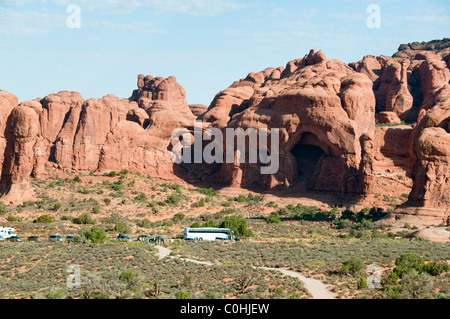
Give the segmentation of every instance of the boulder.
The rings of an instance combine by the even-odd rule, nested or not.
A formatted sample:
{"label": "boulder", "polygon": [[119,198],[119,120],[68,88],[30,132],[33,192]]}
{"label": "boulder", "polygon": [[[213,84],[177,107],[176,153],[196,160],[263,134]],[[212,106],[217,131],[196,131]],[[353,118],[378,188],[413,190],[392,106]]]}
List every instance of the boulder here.
{"label": "boulder", "polygon": [[146,128],[149,124],[149,116],[145,110],[140,108],[134,108],[128,112],[126,118],[127,121],[135,122],[141,126],[141,127]]}
{"label": "boulder", "polygon": [[396,113],[392,112],[380,112],[378,115],[378,120],[380,124],[401,124],[402,122],[401,120]]}

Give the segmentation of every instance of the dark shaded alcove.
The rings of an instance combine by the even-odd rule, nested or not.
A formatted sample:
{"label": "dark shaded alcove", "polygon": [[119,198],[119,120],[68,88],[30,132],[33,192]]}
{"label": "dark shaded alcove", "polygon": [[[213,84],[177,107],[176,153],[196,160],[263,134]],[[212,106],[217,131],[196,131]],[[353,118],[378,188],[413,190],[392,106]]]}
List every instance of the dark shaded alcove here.
{"label": "dark shaded alcove", "polygon": [[313,175],[320,158],[327,155],[320,145],[318,138],[312,133],[304,133],[299,143],[291,150],[291,154],[295,157],[297,166],[297,173],[300,181],[309,181]]}

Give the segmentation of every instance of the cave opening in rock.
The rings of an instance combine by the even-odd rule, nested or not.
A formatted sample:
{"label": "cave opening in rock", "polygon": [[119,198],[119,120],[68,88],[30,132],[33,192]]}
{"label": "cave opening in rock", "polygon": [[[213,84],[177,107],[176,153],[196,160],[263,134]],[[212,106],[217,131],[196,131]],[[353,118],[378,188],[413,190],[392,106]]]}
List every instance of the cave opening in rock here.
{"label": "cave opening in rock", "polygon": [[301,181],[309,181],[313,175],[317,164],[322,157],[327,155],[321,146],[320,147],[321,143],[315,135],[311,133],[304,133],[300,141],[291,151],[291,153],[294,157],[296,161],[297,166],[297,170],[298,176]]}

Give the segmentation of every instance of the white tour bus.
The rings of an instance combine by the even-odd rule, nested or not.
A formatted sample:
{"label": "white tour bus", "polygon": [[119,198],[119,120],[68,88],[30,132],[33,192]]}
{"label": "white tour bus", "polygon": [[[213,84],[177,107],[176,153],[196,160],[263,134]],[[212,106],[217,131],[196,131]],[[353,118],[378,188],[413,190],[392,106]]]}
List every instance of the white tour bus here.
{"label": "white tour bus", "polygon": [[232,241],[235,237],[233,233],[230,229],[220,228],[184,228],[184,240],[203,241]]}
{"label": "white tour bus", "polygon": [[6,227],[0,227],[0,236],[4,238],[5,239],[7,239],[11,237],[18,236],[15,234],[15,230],[14,228]]}

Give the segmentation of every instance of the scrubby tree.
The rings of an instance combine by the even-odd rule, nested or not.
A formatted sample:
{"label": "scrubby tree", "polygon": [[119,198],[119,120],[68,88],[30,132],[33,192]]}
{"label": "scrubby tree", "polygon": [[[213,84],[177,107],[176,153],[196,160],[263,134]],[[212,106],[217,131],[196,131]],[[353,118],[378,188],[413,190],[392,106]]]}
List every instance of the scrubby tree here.
{"label": "scrubby tree", "polygon": [[42,215],[38,217],[36,221],[35,219],[35,223],[53,223],[53,218],[49,215]]}
{"label": "scrubby tree", "polygon": [[237,237],[250,237],[254,234],[252,232],[248,227],[247,222],[244,218],[235,216],[229,216],[225,218],[225,220],[220,224],[219,228],[227,228],[232,230]]}
{"label": "scrubby tree", "polygon": [[85,236],[87,240],[89,240],[94,243],[104,243],[107,238],[106,234],[105,234],[104,230],[97,226],[94,226],[88,231],[84,233],[84,237]]}

